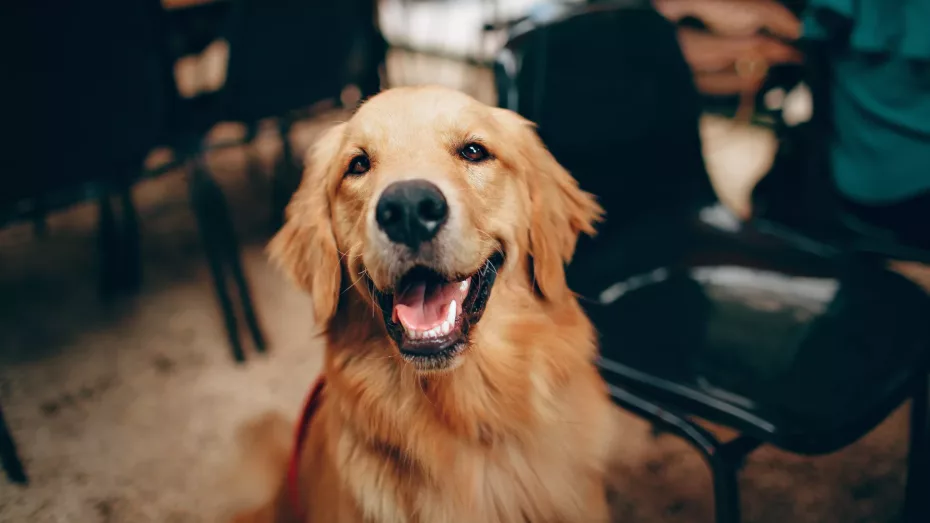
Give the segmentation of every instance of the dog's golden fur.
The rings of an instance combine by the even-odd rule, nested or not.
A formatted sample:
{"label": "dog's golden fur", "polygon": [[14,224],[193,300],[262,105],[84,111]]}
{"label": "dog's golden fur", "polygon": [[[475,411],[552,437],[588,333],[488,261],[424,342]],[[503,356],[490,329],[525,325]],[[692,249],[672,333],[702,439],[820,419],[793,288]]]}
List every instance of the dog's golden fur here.
{"label": "dog's golden fur", "polygon": [[[350,121],[331,128],[310,152],[307,173],[289,208],[286,224],[269,246],[271,256],[312,298],[315,318],[327,341],[324,370],[327,387],[303,448],[300,489],[308,523],[564,522],[581,523],[607,522],[605,477],[615,418],[606,389],[593,364],[596,351],[596,333],[566,284],[564,270],[580,233],[592,233],[603,211],[542,145],[530,123],[510,111],[488,107],[460,93],[436,86],[387,90],[364,104]],[[390,181],[421,176],[441,186],[458,214],[441,263],[465,275],[498,248],[507,254],[481,321],[471,330],[469,346],[455,366],[444,372],[422,372],[403,360],[389,337],[363,276],[382,289],[393,277],[389,250],[372,242],[370,211],[380,190]],[[237,517],[238,522],[297,522],[281,489],[274,501]],[[454,154],[455,145],[475,137],[493,153],[493,161],[471,166]],[[360,148],[371,156],[371,172],[361,177],[344,177],[347,163]],[[263,451],[275,464],[279,478],[284,476],[281,454]]]}

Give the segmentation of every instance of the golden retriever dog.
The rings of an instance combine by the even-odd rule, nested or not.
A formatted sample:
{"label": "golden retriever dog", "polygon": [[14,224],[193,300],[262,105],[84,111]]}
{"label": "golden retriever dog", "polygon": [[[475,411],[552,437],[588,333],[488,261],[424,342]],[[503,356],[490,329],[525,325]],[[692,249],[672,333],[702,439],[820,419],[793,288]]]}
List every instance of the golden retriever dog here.
{"label": "golden retriever dog", "polygon": [[[606,477],[615,416],[605,385],[595,368],[596,332],[566,284],[565,271],[580,233],[592,234],[604,211],[557,162],[537,137],[532,124],[511,111],[486,106],[459,92],[436,86],[389,89],[365,102],[350,120],[328,130],[308,155],[308,170],[288,209],[286,223],[269,245],[270,255],[312,298],[315,319],[326,340],[323,386],[305,435],[298,437],[294,475],[278,483],[278,495],[262,507],[237,515],[238,522],[388,523],[501,522],[595,523],[608,521]],[[284,478],[288,452],[254,448],[247,451],[271,457],[277,478]]]}

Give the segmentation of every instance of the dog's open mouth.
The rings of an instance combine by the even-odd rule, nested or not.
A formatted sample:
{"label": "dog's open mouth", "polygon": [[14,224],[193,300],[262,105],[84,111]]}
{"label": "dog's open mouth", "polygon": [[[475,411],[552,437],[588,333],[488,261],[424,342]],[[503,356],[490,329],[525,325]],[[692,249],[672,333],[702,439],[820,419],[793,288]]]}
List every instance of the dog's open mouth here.
{"label": "dog's open mouth", "polygon": [[393,293],[380,292],[371,285],[381,307],[388,333],[395,342],[402,356],[409,361],[427,369],[440,369],[449,364],[467,345],[469,329],[479,321],[483,313],[498,271],[504,260],[503,254],[497,253],[483,263],[478,271],[467,277],[459,279],[445,277],[433,270],[418,266],[409,271],[397,284]]}

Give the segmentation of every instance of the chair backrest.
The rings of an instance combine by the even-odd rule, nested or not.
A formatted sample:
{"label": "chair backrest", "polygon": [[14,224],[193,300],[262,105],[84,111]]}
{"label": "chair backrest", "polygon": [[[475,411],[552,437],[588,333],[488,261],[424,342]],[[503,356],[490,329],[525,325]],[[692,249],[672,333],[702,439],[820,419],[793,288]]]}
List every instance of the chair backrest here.
{"label": "chair backrest", "polygon": [[541,137],[559,161],[571,171],[585,189],[597,195],[607,211],[607,222],[601,231],[626,224],[644,212],[669,205],[712,201],[715,197],[704,167],[699,136],[699,100],[689,68],[679,49],[675,28],[652,8],[625,4],[620,5],[584,6],[546,23],[528,23],[528,28],[518,28],[497,59],[496,74],[501,104],[536,122]]}
{"label": "chair backrest", "polygon": [[[374,11],[375,2],[371,0],[235,0],[228,29],[229,53],[228,73],[224,89],[225,103],[233,119],[248,121],[273,116],[311,105],[321,100],[338,96],[343,87],[352,81],[353,59],[370,51],[377,36]],[[376,68],[381,60],[364,56],[366,63],[354,69],[369,67]]]}
{"label": "chair backrest", "polygon": [[805,39],[802,44],[805,60],[799,75],[811,91],[812,119],[791,127],[778,119],[775,128],[778,136],[779,146],[771,169],[753,190],[754,213],[756,217],[791,227],[817,237],[828,237],[834,233],[837,208],[837,194],[830,175],[829,142],[833,132],[833,121],[830,98],[832,72],[827,43]]}
{"label": "chair backrest", "polygon": [[758,202],[762,217],[780,226],[785,226],[817,239],[838,245],[845,250],[880,259],[912,260],[930,264],[930,251],[926,246],[925,224],[930,216],[930,207],[925,204],[926,196],[916,198],[896,208],[897,217],[884,224],[867,225],[868,217],[857,216],[858,211],[847,208],[842,195],[833,178],[831,149],[837,136],[835,127],[844,123],[835,121],[832,95],[837,87],[833,61],[848,54],[844,42],[812,40],[802,42],[805,59],[803,77],[811,92],[813,111],[811,120],[795,127],[782,126],[779,139],[780,148],[772,169],[755,190],[754,199]]}
{"label": "chair backrest", "polygon": [[164,60],[159,0],[98,0],[91,2],[54,2],[39,0],[17,10],[14,31],[17,47],[3,51],[18,55],[11,61],[10,86],[14,94],[7,99],[13,112],[12,127],[17,154],[12,167],[3,170],[0,185],[0,203],[8,203],[53,191],[66,190],[86,181],[119,178],[136,175],[143,159],[160,137],[170,84],[170,72]]}

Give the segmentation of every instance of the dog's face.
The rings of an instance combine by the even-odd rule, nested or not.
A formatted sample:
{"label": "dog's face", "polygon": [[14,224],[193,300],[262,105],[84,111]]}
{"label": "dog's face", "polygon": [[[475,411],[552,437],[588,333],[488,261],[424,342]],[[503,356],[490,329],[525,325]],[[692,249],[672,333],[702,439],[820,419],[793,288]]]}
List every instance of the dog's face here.
{"label": "dog's face", "polygon": [[[385,331],[399,354],[421,372],[453,369],[461,359],[499,279],[523,286],[541,302],[572,299],[565,284],[564,265],[571,257],[579,232],[590,232],[603,211],[541,144],[530,123],[510,111],[488,107],[461,93],[436,86],[387,90],[364,104],[350,120],[327,131],[309,154],[307,174],[289,206],[286,224],[271,243],[270,253],[312,295],[317,323],[326,326],[336,312],[340,296],[351,289],[370,306],[380,310]],[[361,313],[357,321],[369,321],[370,314]]]}

